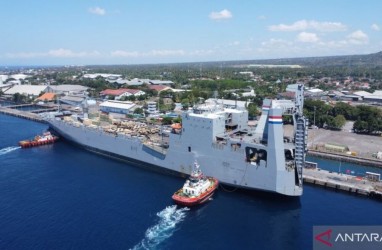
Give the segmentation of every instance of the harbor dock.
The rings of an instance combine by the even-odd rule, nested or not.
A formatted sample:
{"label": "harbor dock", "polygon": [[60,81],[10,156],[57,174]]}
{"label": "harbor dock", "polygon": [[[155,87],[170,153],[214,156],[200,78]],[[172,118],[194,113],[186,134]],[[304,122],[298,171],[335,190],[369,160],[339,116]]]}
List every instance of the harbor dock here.
{"label": "harbor dock", "polygon": [[31,112],[23,111],[14,108],[4,107],[0,107],[0,113],[2,113],[8,115],[14,116],[30,120],[42,123],[46,123],[47,122],[43,119],[37,114]]}
{"label": "harbor dock", "polygon": [[363,195],[368,196],[372,198],[382,199],[382,182],[378,179],[379,180],[374,180],[364,177],[355,176],[346,174],[340,173],[324,170],[317,168],[304,168],[303,175],[303,179],[305,183],[309,184],[316,185],[350,193]]}

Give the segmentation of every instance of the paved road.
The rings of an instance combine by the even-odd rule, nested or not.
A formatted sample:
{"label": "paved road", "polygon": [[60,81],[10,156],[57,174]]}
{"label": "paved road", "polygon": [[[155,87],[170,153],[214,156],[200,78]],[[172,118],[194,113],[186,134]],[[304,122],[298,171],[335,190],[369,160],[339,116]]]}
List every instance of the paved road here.
{"label": "paved road", "polygon": [[308,147],[313,147],[316,145],[323,145],[326,143],[331,143],[344,145],[348,146],[350,151],[354,152],[360,157],[371,158],[372,154],[382,150],[382,137],[380,136],[363,135],[350,132],[348,130],[338,131],[334,131],[322,129],[312,129],[308,131]]}
{"label": "paved road", "polygon": [[[364,135],[353,133],[348,129],[340,131],[336,131],[321,129],[308,129],[308,148],[315,148],[312,146],[323,146],[327,143],[339,144],[348,146],[350,151],[355,152],[360,157],[371,158],[372,154],[382,150],[382,137],[378,136]],[[293,136],[293,127],[289,125],[286,125],[284,135],[287,136]]]}

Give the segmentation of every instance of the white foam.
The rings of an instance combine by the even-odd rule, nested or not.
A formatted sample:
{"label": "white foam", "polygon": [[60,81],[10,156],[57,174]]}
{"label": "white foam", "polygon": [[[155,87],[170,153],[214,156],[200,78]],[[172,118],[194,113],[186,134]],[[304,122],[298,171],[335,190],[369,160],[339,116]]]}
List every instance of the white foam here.
{"label": "white foam", "polygon": [[12,147],[8,147],[1,149],[0,150],[0,155],[3,155],[9,153],[13,151],[22,148],[19,146],[10,146]]}
{"label": "white foam", "polygon": [[164,210],[157,213],[159,220],[157,224],[147,229],[145,234],[145,238],[141,240],[142,241],[132,248],[133,250],[144,249],[154,249],[162,242],[168,238],[171,237],[176,228],[175,229],[176,225],[184,219],[189,208],[185,207],[178,210],[176,205],[166,207]]}

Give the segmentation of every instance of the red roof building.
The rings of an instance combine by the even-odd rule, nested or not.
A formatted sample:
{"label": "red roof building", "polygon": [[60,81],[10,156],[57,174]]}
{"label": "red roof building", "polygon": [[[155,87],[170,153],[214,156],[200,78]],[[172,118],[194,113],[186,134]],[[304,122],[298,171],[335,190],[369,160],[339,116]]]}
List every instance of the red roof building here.
{"label": "red roof building", "polygon": [[41,101],[54,101],[56,95],[55,93],[51,93],[47,92],[49,93],[44,93],[44,94],[37,98],[36,99],[36,100]]}
{"label": "red roof building", "polygon": [[148,85],[148,88],[156,91],[159,92],[166,90],[171,90],[171,88],[167,86],[161,85]]}
{"label": "red roof building", "polygon": [[114,96],[116,100],[120,100],[119,99],[126,96],[127,97],[132,95],[137,96],[143,95],[146,93],[138,89],[128,89],[122,88],[120,89],[107,89],[103,91],[100,92],[100,96],[106,97],[110,96]]}

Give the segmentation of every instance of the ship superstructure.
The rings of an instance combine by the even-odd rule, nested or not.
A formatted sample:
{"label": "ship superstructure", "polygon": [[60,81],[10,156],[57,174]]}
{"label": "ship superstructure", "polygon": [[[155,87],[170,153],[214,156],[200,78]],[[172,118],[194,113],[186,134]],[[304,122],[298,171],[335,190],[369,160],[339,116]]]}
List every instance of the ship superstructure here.
{"label": "ship superstructure", "polygon": [[[244,109],[225,108],[223,103],[214,101],[196,105],[192,110],[182,113],[182,126],[173,126],[169,135],[163,140],[163,129],[153,128],[146,124],[137,124],[122,121],[110,127],[104,127],[70,119],[53,118],[48,121],[52,129],[65,138],[94,152],[122,159],[136,165],[185,176],[191,175],[193,163],[195,159],[204,167],[203,171],[205,175],[214,177],[221,183],[241,188],[262,190],[290,196],[298,196],[302,194],[302,166],[304,165],[306,148],[306,120],[302,114],[303,100],[303,85],[297,84],[290,87],[296,94],[296,101],[280,100],[264,100],[261,117],[256,128],[248,125],[248,112]],[[286,137],[284,133],[282,115],[293,115],[294,127],[294,135]],[[161,136],[156,135],[157,131]]]}

